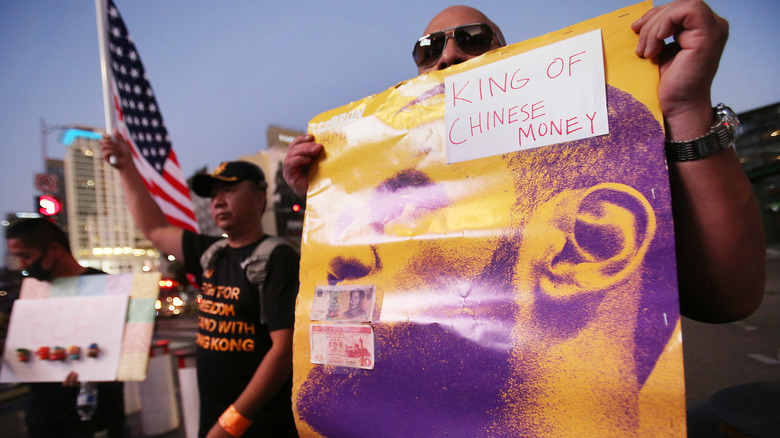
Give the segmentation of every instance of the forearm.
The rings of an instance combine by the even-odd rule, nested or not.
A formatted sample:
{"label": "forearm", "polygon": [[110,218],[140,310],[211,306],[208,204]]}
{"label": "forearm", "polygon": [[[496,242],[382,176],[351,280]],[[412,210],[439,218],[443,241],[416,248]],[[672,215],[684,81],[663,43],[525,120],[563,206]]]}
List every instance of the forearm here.
{"label": "forearm", "polygon": [[275,343],[262,360],[250,382],[234,404],[237,410],[245,416],[250,419],[264,407],[281,389],[292,373],[292,329],[282,331],[289,331],[288,340],[281,343]]}
{"label": "forearm", "polygon": [[125,200],[136,225],[143,234],[146,235],[156,228],[169,225],[163,213],[159,207],[148,192],[144,183],[140,175],[135,166],[126,166],[128,167],[119,171]]}
{"label": "forearm", "polygon": [[741,319],[752,313],[761,302],[765,281],[765,239],[759,208],[750,184],[732,148],[712,154],[701,160],[670,164],[670,173],[676,240],[681,312],[687,317],[706,322],[726,322]]}
{"label": "forearm", "polygon": [[138,171],[134,165],[128,165],[119,170],[121,182],[126,203],[136,225],[143,234],[160,250],[178,258],[182,258],[181,241],[181,230],[170,225],[159,206],[150,195]]}

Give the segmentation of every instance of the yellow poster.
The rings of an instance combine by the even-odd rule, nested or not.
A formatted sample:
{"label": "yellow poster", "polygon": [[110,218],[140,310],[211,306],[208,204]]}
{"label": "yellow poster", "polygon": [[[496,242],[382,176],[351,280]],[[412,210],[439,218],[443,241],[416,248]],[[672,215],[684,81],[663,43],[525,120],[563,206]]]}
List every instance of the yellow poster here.
{"label": "yellow poster", "polygon": [[[294,340],[294,410],[300,435],[306,437],[382,436],[544,437],[580,436],[685,436],[685,404],[673,229],[660,109],[656,96],[658,67],[634,55],[637,39],[629,25],[652,6],[647,1],[539,38],[498,49],[464,64],[411,79],[381,93],[319,115],[310,122],[309,130],[326,149],[312,172],[303,236],[301,275]],[[554,82],[569,76],[573,82],[585,67],[595,67],[586,77],[600,84]],[[566,45],[580,37],[591,39],[585,50]]]}

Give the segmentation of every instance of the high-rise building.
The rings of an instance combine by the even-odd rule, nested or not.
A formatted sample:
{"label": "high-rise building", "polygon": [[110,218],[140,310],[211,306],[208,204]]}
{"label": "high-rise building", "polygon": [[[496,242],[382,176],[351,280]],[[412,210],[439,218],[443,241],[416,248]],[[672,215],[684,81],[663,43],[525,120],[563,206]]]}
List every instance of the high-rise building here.
{"label": "high-rise building", "polygon": [[741,125],[741,134],[736,143],[736,150],[742,164],[752,184],[759,203],[764,224],[768,245],[780,245],[780,102],[739,114]]}
{"label": "high-rise building", "polygon": [[68,232],[73,253],[79,262],[86,266],[94,267],[113,274],[160,270],[159,253],[135,226],[132,217],[125,204],[118,173],[112,169],[101,159],[98,139],[77,137],[67,149],[64,161],[68,224]]}

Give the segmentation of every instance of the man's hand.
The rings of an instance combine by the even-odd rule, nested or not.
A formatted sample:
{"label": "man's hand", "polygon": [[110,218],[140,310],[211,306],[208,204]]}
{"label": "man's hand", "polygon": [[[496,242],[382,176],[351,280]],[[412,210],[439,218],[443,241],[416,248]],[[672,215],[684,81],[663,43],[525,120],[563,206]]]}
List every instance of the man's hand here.
{"label": "man's hand", "polygon": [[[104,135],[104,136],[100,141],[101,155],[104,161],[108,162],[115,168],[119,170],[123,170],[132,165],[132,154],[129,143],[115,131],[113,136]],[[113,162],[111,162],[112,158],[113,156]]]}
{"label": "man's hand", "polygon": [[65,387],[76,387],[80,386],[80,384],[77,373],[73,371],[71,371],[66,377],[62,384]]}
{"label": "man's hand", "polygon": [[[705,134],[712,123],[712,105],[710,99],[710,91],[728,35],[729,23],[714,13],[705,3],[699,0],[678,0],[672,3],[656,7],[632,24],[632,29],[639,34],[639,42],[635,52],[642,58],[657,58],[661,75],[658,92],[658,96],[667,125],[669,139],[679,141],[688,140]],[[674,43],[665,44],[664,40],[674,36]]]}
{"label": "man's hand", "polygon": [[309,173],[310,165],[319,154],[324,150],[321,144],[314,142],[314,136],[310,134],[306,134],[297,137],[290,145],[289,149],[284,161],[283,170],[283,175],[286,182],[298,196],[305,200],[309,183]]}

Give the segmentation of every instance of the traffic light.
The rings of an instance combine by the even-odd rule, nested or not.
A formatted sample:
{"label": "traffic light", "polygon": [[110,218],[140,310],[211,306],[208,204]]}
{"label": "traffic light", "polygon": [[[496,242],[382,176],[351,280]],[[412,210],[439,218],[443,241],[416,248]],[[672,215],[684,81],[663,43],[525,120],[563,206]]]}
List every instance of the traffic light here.
{"label": "traffic light", "polygon": [[51,195],[43,195],[38,198],[38,205],[39,211],[42,215],[47,216],[55,216],[60,212],[62,207],[61,203],[58,199]]}
{"label": "traffic light", "polygon": [[287,184],[282,175],[282,166],[280,162],[275,178],[274,207],[277,229],[277,235],[283,237],[300,237],[302,232],[305,209],[305,201],[297,196]]}

